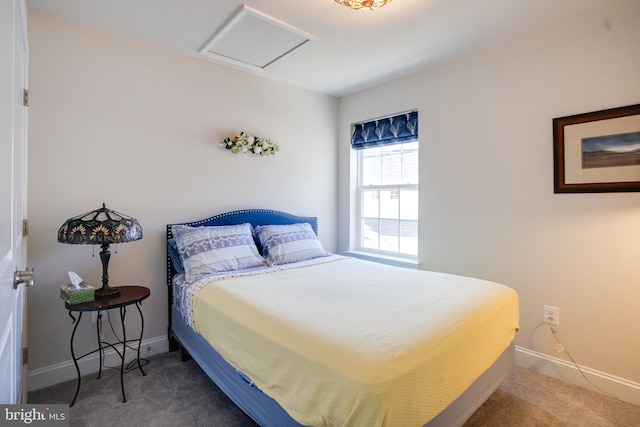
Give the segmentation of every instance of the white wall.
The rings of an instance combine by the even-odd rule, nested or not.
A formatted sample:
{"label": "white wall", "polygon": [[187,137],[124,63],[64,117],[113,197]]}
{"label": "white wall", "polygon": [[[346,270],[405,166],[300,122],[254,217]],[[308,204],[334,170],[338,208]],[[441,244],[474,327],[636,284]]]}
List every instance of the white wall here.
{"label": "white wall", "polygon": [[[109,271],[111,285],[139,284],[151,287],[151,296],[142,306],[145,316],[145,340],[166,336],[165,224],[194,220],[230,210],[256,207],[283,210],[296,214],[318,216],[321,242],[330,251],[336,250],[337,120],[337,100],[259,77],[172,53],[33,12],[28,16],[31,53],[31,91],[29,168],[29,210],[30,214],[29,263],[36,270],[37,285],[28,292],[30,371],[54,370],[62,365],[69,369],[69,340],[73,326],[58,295],[60,285],[67,282],[67,271],[76,271],[90,283],[100,286],[101,268],[98,256],[92,259],[90,246],[64,245],[56,242],[57,230],[67,218],[95,209],[103,202],[110,208],[138,218],[145,231],[143,240],[113,247]],[[272,158],[255,158],[248,155],[234,155],[217,145],[219,141],[242,130],[279,141],[282,151]],[[95,328],[84,318],[77,335],[80,349],[89,349],[95,341]],[[132,309],[126,317],[135,330],[138,314]]]}
{"label": "white wall", "polygon": [[349,134],[351,123],[418,107],[421,149],[420,160],[420,232],[419,260],[423,269],[469,275],[501,282],[515,288],[521,297],[521,326],[516,343],[523,348],[568,361],[565,353],[557,354],[550,331],[541,324],[544,303],[560,307],[560,337],[579,364],[610,375],[640,383],[640,309],[640,193],[553,194],[552,118],[640,103],[640,3],[632,2],[626,6],[554,28],[464,58],[457,61],[339,99],[340,201],[339,250],[348,249],[350,161]]}

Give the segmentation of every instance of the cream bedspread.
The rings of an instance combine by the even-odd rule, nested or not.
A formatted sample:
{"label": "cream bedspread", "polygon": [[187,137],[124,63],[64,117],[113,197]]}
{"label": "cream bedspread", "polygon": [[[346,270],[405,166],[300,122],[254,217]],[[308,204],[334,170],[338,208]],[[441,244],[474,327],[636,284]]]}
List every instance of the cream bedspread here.
{"label": "cream bedspread", "polygon": [[195,329],[233,366],[245,374],[265,393],[274,399],[300,424],[313,426],[417,426],[425,424],[453,401],[483,373],[511,343],[518,328],[518,296],[513,290],[500,284],[466,277],[392,267],[350,258],[344,258],[322,264],[252,276],[218,280],[196,292],[193,303]]}

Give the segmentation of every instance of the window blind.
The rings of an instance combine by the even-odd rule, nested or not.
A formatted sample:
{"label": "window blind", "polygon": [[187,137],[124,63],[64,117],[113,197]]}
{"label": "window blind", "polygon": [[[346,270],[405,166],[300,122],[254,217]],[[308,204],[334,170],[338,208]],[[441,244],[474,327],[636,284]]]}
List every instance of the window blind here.
{"label": "window blind", "polygon": [[351,142],[352,148],[357,150],[379,146],[396,144],[414,141],[418,140],[418,111],[412,111],[406,113],[355,124]]}

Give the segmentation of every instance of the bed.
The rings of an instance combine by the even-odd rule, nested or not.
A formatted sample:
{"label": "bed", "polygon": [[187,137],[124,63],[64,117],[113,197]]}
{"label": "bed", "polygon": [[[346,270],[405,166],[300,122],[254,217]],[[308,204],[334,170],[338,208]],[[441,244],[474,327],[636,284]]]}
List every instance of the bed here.
{"label": "bed", "polygon": [[518,328],[518,295],[508,287],[479,279],[389,266],[327,253],[319,242],[317,219],[272,210],[250,209],[219,214],[203,220],[167,225],[167,269],[170,349],[186,351],[229,398],[261,426],[398,426],[458,426],[464,423],[509,374],[514,364],[514,338]]}

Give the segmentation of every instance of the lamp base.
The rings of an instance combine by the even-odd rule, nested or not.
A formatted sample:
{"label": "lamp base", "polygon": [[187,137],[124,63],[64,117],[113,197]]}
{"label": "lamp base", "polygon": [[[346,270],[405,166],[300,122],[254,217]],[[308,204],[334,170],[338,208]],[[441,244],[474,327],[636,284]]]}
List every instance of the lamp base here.
{"label": "lamp base", "polygon": [[107,285],[108,286],[104,286],[99,289],[95,290],[95,298],[106,298],[115,296],[119,294],[120,293],[120,289],[116,288],[112,288]]}
{"label": "lamp base", "polygon": [[95,298],[106,298],[115,296],[120,293],[120,289],[116,288],[110,288],[108,282],[109,278],[107,270],[110,258],[109,243],[103,243],[101,246],[102,249],[100,253],[100,257],[102,265],[103,272],[102,279],[102,288],[95,290]]}

